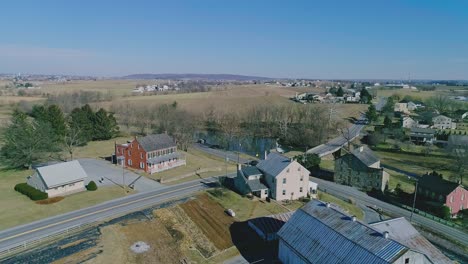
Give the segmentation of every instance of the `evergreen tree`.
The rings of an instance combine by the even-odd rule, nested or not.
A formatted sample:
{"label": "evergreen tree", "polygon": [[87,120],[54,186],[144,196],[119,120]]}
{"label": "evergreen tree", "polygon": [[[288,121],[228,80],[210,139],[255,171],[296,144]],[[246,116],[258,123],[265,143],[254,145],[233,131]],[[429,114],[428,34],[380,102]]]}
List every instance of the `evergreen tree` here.
{"label": "evergreen tree", "polygon": [[376,109],[374,105],[372,103],[370,106],[369,104],[368,111],[366,113],[366,118],[370,121],[368,122],[373,122],[377,120],[378,117]]}
{"label": "evergreen tree", "polygon": [[53,130],[47,122],[38,122],[34,120],[30,120],[23,112],[15,111],[12,116],[11,123],[5,130],[3,138],[3,144],[0,150],[1,162],[8,166],[16,168],[31,168],[32,164],[44,160],[46,160],[50,153],[58,150],[56,142],[49,139],[55,137]]}
{"label": "evergreen tree", "polygon": [[342,87],[339,87],[336,93],[337,98],[338,97],[342,97],[344,95],[344,91],[343,91]]}
{"label": "evergreen tree", "polygon": [[107,111],[101,108],[96,113],[94,117],[93,124],[94,132],[93,136],[93,140],[105,140],[110,139],[116,136],[118,132],[118,128],[116,120],[112,113],[107,114]]}
{"label": "evergreen tree", "polygon": [[80,137],[83,142],[88,142],[93,139],[94,127],[94,123],[95,115],[90,106],[87,104],[82,107],[73,109],[70,115],[70,127],[71,127],[80,131]]}
{"label": "evergreen tree", "polygon": [[364,103],[368,103],[370,104],[372,100],[372,96],[367,89],[363,88],[362,90],[361,88],[360,98],[360,102]]}
{"label": "evergreen tree", "polygon": [[390,117],[389,116],[385,116],[384,121],[384,127],[387,128],[391,128],[392,126],[392,121]]}

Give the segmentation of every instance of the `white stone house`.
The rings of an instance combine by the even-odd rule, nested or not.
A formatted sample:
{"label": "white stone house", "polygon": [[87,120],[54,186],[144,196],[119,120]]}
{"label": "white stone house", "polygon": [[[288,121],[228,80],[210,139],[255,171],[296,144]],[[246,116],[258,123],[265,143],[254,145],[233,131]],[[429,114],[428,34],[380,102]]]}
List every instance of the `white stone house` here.
{"label": "white stone house", "polygon": [[413,119],[410,117],[406,116],[402,118],[402,127],[405,128],[410,128],[417,127],[418,123]]}
{"label": "white stone house", "polygon": [[433,124],[432,128],[437,129],[456,129],[456,123],[452,121],[452,119],[443,115],[438,115],[432,119]]}
{"label": "white stone house", "polygon": [[86,173],[78,161],[74,160],[74,161],[65,162],[36,168],[34,174],[27,177],[27,184],[43,192],[47,193],[49,198],[51,197],[62,196],[86,190],[84,182],[87,177]]}

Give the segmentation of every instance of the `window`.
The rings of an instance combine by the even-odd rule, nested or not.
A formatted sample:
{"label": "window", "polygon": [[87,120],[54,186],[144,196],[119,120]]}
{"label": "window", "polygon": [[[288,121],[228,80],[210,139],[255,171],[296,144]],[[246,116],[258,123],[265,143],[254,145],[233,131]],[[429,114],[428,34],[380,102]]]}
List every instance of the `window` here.
{"label": "window", "polygon": [[137,148],[140,149],[140,145],[138,143]]}
{"label": "window", "polygon": [[453,196],[450,196],[450,203],[453,203]]}
{"label": "window", "polygon": [[140,156],[142,160],[143,158],[143,153],[140,153]]}
{"label": "window", "polygon": [[283,178],[283,184],[286,184],[286,178]]}
{"label": "window", "polygon": [[282,193],[282,195],[286,195],[286,190],[283,190]]}
{"label": "window", "polygon": [[464,192],[461,197],[462,202],[463,201],[465,196]]}
{"label": "window", "polygon": [[410,259],[409,258],[405,258],[405,264],[409,264],[410,263]]}
{"label": "window", "polygon": [[132,160],[129,159],[127,162],[129,166],[130,165],[131,167],[132,164]]}
{"label": "window", "polygon": [[131,152],[132,151],[128,150],[128,155],[131,156]]}
{"label": "window", "polygon": [[287,170],[287,173],[291,172],[290,171],[289,167]]}
{"label": "window", "polygon": [[118,147],[117,149],[117,154],[121,153],[120,152],[120,149]]}
{"label": "window", "polygon": [[268,194],[268,190],[264,190],[264,194],[267,195]]}
{"label": "window", "polygon": [[133,142],[131,145],[131,148],[133,148]]}
{"label": "window", "polygon": [[301,187],[300,186],[299,192],[302,193],[303,192],[303,188]]}
{"label": "window", "polygon": [[145,168],[145,166],[144,162],[140,162],[140,168],[143,169]]}
{"label": "window", "polygon": [[297,167],[299,168],[296,170],[301,171],[301,167]]}

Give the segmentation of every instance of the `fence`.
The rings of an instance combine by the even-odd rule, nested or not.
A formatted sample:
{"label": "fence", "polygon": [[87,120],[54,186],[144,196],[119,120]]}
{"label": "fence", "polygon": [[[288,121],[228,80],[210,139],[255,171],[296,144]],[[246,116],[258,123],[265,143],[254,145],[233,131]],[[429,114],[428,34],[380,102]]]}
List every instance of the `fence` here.
{"label": "fence", "polygon": [[12,245],[7,248],[0,249],[0,261],[5,259],[10,256],[14,255],[35,247],[41,244],[46,242],[50,242],[56,240],[56,239],[65,237],[77,232],[82,231],[93,226],[92,224],[81,224],[83,225],[78,225],[56,232],[53,234],[49,234],[38,237],[19,243]]}
{"label": "fence", "polygon": [[[460,229],[464,229],[459,225],[454,223],[438,217],[420,210],[415,208],[413,212],[419,215],[420,215],[438,222],[448,226]],[[410,211],[412,210],[412,207],[403,204],[399,204],[399,206]]]}

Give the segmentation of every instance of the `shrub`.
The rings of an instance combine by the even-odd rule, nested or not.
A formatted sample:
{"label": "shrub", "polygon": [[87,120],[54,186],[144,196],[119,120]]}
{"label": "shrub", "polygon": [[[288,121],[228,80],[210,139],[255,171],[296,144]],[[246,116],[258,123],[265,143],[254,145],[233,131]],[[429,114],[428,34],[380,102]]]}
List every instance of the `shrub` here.
{"label": "shrub", "polygon": [[86,189],[89,191],[96,191],[98,188],[95,182],[94,181],[90,181],[88,184],[87,186],[86,184]]}
{"label": "shrub", "polygon": [[14,190],[22,194],[27,196],[32,200],[34,201],[43,200],[48,198],[48,194],[39,190],[36,189],[26,183],[20,183],[16,185],[15,184]]}

